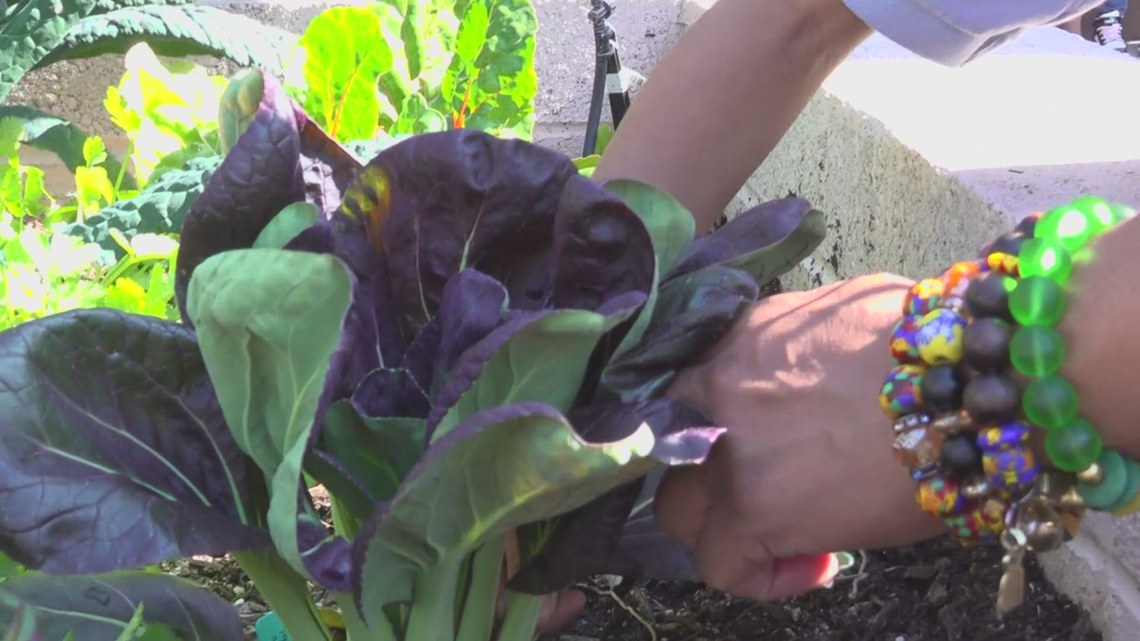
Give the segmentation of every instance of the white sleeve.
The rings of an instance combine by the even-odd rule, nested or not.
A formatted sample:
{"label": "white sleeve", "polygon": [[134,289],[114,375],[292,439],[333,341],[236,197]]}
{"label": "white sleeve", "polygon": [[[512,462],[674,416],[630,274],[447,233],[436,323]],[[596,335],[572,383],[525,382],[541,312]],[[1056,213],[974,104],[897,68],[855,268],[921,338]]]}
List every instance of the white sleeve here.
{"label": "white sleeve", "polygon": [[1102,4],[1103,0],[843,0],[848,8],[873,29],[919,56],[950,66],[960,66],[1014,38],[1027,28],[1055,24],[1068,20]]}

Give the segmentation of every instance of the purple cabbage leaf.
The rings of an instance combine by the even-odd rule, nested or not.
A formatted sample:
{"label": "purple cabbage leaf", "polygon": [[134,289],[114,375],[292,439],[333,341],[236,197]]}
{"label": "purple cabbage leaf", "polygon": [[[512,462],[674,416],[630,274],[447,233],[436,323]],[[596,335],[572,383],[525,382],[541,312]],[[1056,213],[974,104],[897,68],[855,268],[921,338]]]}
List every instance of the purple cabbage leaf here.
{"label": "purple cabbage leaf", "polygon": [[28,322],[0,334],[0,550],[27,567],[59,574],[89,574],[143,566],[174,558],[260,548],[270,544],[249,497],[262,481],[247,474],[247,460],[228,430],[193,334],[179,324],[108,310],[76,310]]}
{"label": "purple cabbage leaf", "polygon": [[751,274],[760,287],[781,275],[809,256],[820,245],[826,234],[826,222],[823,214],[802,198],[789,197],[767,202],[740,213],[718,229],[693,241],[664,280],[674,279],[706,267],[717,265],[739,268]]}
{"label": "purple cabbage leaf", "polygon": [[203,588],[184,580],[167,575],[139,572],[115,572],[99,575],[57,576],[41,573],[23,574],[0,583],[0,638],[22,641],[44,641],[60,639],[79,641],[117,641],[138,620],[146,631],[144,638],[151,638],[155,627],[167,633],[153,638],[175,638],[185,641],[241,641],[244,637],[241,621],[231,604]]}
{"label": "purple cabbage leaf", "polygon": [[739,269],[717,266],[710,266],[667,281],[659,290],[652,320],[638,343],[612,360],[603,376],[603,383],[627,399],[644,399],[657,396],[671,383],[676,372],[698,357],[729,329],[758,297],[759,287],[751,275]]}
{"label": "purple cabbage leaf", "polygon": [[258,69],[240,80],[247,85],[262,81],[261,92],[249,89],[253,96],[260,98],[256,111],[237,125],[227,125],[242,132],[186,216],[182,227],[175,276],[175,291],[184,323],[192,324],[186,313],[185,298],[193,271],[208,257],[227,250],[250,248],[271,220],[287,207],[297,202],[310,202],[325,216],[340,205],[341,191],[360,168],[359,162],[296,107],[276,78]]}

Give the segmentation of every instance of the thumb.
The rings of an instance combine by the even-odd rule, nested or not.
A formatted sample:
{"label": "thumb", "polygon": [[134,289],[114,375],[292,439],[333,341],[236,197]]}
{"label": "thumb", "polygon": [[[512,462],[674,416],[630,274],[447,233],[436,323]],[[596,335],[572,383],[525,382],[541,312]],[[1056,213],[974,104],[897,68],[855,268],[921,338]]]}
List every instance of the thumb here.
{"label": "thumb", "polygon": [[796,596],[827,584],[838,574],[838,558],[831,553],[803,554],[786,557],[776,557],[754,532],[747,532],[741,525],[742,518],[722,505],[714,505],[698,536],[693,555],[697,571],[706,584],[736,596],[762,601],[772,601]]}
{"label": "thumb", "polygon": [[739,564],[737,572],[728,579],[721,589],[735,596],[753,599],[759,601],[774,601],[798,596],[828,584],[834,579],[838,572],[838,559],[834,554],[826,553],[814,555],[803,555],[787,558],[778,558],[759,563]]}

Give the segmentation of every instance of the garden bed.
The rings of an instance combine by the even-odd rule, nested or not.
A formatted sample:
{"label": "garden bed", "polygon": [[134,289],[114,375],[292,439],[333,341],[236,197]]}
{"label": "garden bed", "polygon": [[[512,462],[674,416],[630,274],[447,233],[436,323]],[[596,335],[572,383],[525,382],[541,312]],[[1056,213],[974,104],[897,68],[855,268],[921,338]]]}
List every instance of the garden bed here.
{"label": "garden bed", "polygon": [[[912,547],[868,553],[861,575],[853,572],[839,579],[831,590],[821,590],[781,604],[763,604],[729,597],[699,585],[660,581],[643,582],[614,588],[612,596],[596,584],[586,588],[590,605],[582,617],[565,634],[545,637],[543,641],[931,641],[1102,641],[1088,615],[1047,583],[1036,563],[1030,560],[1027,602],[1001,625],[993,617],[992,594],[999,576],[1000,548],[965,548],[943,538]],[[253,622],[267,611],[257,592],[236,565],[224,558],[181,563],[175,571],[208,585],[225,598],[235,601],[247,625],[247,639],[253,641]]]}
{"label": "garden bed", "polygon": [[[993,616],[993,597],[1000,574],[1001,547],[994,546],[966,548],[945,537],[914,546],[867,553],[857,566],[840,577],[831,588],[776,604],[732,598],[697,584],[662,581],[643,581],[610,588],[599,581],[580,586],[588,595],[588,609],[565,634],[543,637],[544,641],[1102,641],[1087,613],[1055,590],[1045,579],[1034,558],[1027,564],[1027,602],[1000,624]],[[168,571],[200,582],[236,605],[246,625],[247,641],[254,641],[253,624],[268,611],[256,589],[229,558],[198,558],[167,567]]]}

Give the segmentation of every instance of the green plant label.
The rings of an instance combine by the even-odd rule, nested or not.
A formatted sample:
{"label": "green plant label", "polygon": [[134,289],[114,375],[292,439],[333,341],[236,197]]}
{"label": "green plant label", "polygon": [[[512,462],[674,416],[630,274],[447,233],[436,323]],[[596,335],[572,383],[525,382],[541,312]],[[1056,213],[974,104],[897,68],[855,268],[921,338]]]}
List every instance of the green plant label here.
{"label": "green plant label", "polygon": [[261,617],[255,625],[255,632],[258,641],[292,641],[276,612],[270,611],[269,613]]}

